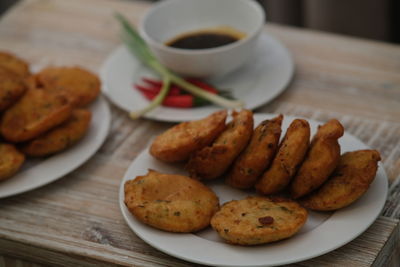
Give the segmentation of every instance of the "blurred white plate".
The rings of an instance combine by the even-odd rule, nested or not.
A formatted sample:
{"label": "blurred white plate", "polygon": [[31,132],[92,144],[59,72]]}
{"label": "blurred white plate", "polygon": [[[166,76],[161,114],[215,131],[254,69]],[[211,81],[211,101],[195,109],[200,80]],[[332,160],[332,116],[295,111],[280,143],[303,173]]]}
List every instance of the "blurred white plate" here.
{"label": "blurred white plate", "polygon": [[[267,34],[263,33],[257,43],[257,48],[246,64],[235,71],[227,75],[209,80],[210,83],[221,89],[230,91],[235,98],[243,100],[247,109],[254,109],[272,100],[285,90],[293,75],[294,69],[294,64],[288,51],[278,40]],[[122,45],[114,50],[103,64],[100,74],[103,86],[103,91],[115,105],[127,111],[137,110],[145,107],[149,102],[140,92],[133,88],[133,84],[140,81],[142,77],[159,77],[151,71],[137,60],[128,50],[125,46]],[[169,121],[174,122],[198,119],[220,108],[213,105],[208,106],[186,109],[163,107],[159,107],[145,115],[146,118],[164,121]]]}
{"label": "blurred white plate", "polygon": [[[388,180],[382,165],[380,164],[376,177],[369,189],[361,198],[351,205],[336,212],[310,212],[308,220],[299,233],[288,239],[273,243],[251,247],[228,245],[210,227],[197,233],[180,234],[161,231],[141,223],[129,212],[124,203],[124,192],[123,188],[125,181],[133,179],[137,176],[146,174],[149,168],[165,173],[178,174],[186,174],[182,166],[163,163],[151,157],[146,148],[132,163],[126,173],[120,185],[119,200],[122,213],[130,228],[144,241],[155,248],[168,254],[187,261],[214,266],[267,266],[288,264],[305,260],[324,254],[346,244],[362,233],[373,223],[380,213],[384,205],[387,196]],[[220,204],[235,199],[242,199],[255,192],[237,190],[226,185],[221,181],[207,183],[219,197]],[[343,152],[369,148],[353,135],[346,133],[339,141]],[[271,114],[255,114],[255,125],[266,119],[275,116]],[[294,117],[286,116],[281,129],[286,129]],[[313,135],[319,123],[313,120],[309,120]]]}
{"label": "blurred white plate", "polygon": [[58,179],[77,168],[92,156],[104,142],[108,134],[111,117],[108,104],[103,97],[99,97],[90,107],[92,114],[92,118],[89,130],[83,139],[67,150],[44,159],[28,159],[24,164],[21,170],[14,176],[4,181],[0,182],[0,198],[7,197],[25,192],[39,187],[45,185]]}

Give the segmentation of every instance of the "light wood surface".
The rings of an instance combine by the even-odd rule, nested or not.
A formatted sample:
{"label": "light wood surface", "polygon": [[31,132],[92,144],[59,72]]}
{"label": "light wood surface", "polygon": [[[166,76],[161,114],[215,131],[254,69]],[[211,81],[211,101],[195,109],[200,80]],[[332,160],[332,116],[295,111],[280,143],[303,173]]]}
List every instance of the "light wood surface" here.
{"label": "light wood surface", "polygon": [[[267,24],[266,31],[282,41],[292,53],[296,66],[295,76],[288,89],[272,102],[258,109],[257,112],[272,112],[305,117],[323,121],[335,117],[340,120],[348,131],[382,153],[382,162],[390,181],[390,193],[382,215],[366,232],[350,243],[332,252],[314,259],[296,264],[294,266],[375,266],[398,265],[399,254],[400,180],[400,47],[389,44],[276,25]],[[54,266],[110,266],[114,265],[139,266],[193,266],[193,264],[176,259],[154,249],[137,237],[128,227],[122,217],[118,205],[118,187],[121,179],[130,163],[148,144],[155,135],[168,128],[172,124],[141,120],[133,121],[122,111],[112,106],[113,119],[111,132],[106,142],[97,154],[80,168],[54,183],[18,196],[0,200],[0,254],[4,255],[0,260],[0,266],[12,266],[16,265],[37,266],[26,262]],[[16,53],[30,62],[34,71],[48,65],[81,65],[97,72],[105,58],[119,44],[118,26],[112,16],[115,10],[125,14],[133,23],[137,23],[149,5],[145,2],[100,0],[71,1],[53,0],[25,0],[20,2],[0,19],[0,50],[6,50]]]}

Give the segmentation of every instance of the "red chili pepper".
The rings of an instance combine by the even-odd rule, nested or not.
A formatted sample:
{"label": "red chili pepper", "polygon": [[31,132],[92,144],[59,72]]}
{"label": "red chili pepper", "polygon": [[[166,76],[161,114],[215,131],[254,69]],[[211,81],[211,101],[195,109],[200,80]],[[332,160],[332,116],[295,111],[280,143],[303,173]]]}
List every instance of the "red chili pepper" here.
{"label": "red chili pepper", "polygon": [[[219,91],[216,88],[209,84],[200,80],[193,78],[187,78],[186,81],[191,83],[203,89],[208,92],[218,94]],[[162,81],[144,77],[143,76],[142,81],[150,85],[157,87],[161,87],[162,85]]]}
{"label": "red chili pepper", "polygon": [[142,92],[157,93],[159,92],[159,89],[157,87],[153,87],[152,85],[152,87],[148,86],[147,87],[139,84],[134,84],[134,88],[135,88]]}
{"label": "red chili pepper", "polygon": [[[142,81],[146,83],[152,87],[154,88],[155,86],[158,90],[158,93],[161,89],[163,84],[163,82],[159,80],[156,80],[149,78],[144,77],[143,76]],[[180,88],[177,86],[176,85],[172,85],[170,88],[168,96],[169,95],[179,95],[182,93]]]}
{"label": "red chili pepper", "polygon": [[[158,94],[160,91],[162,86],[144,86],[139,84],[135,84],[134,87],[140,91],[145,91],[152,92]],[[169,91],[168,94],[169,95],[179,95],[181,94],[181,90],[176,86],[171,86]]]}
{"label": "red chili pepper", "polygon": [[[169,96],[166,96],[164,100],[163,101],[162,105],[171,107],[182,108],[188,108],[196,106],[200,106],[205,104],[208,103],[204,100],[200,98],[195,97],[191,95],[173,95]],[[151,92],[147,90],[148,91],[141,91],[146,98],[150,100],[152,100],[156,97],[158,93]]]}
{"label": "red chili pepper", "polygon": [[150,85],[156,86],[157,87],[161,87],[162,85],[162,81],[158,80],[156,80],[149,78],[144,77],[143,76],[142,81]]}
{"label": "red chili pepper", "polygon": [[[198,97],[192,95],[180,89],[177,85],[173,84],[170,88],[168,95],[165,98],[162,105],[172,107],[184,108],[188,108],[196,106],[201,106],[209,103],[208,101]],[[156,80],[148,78],[142,78],[142,80],[146,85],[135,84],[134,87],[143,93],[146,98],[150,100],[154,99],[159,93],[161,90],[163,82],[159,80]],[[193,84],[206,91],[215,94],[219,94],[219,91],[211,85],[199,80],[192,78],[187,78],[186,81]]]}
{"label": "red chili pepper", "polygon": [[190,95],[182,95],[180,96],[174,96],[166,97],[163,102],[163,105],[172,107],[185,108],[189,108],[194,106],[195,105],[194,101],[194,97]]}
{"label": "red chili pepper", "polygon": [[[186,81],[195,85],[204,90],[214,94],[219,94],[219,92],[215,87],[200,80],[192,78],[187,78]],[[160,92],[162,85],[162,81],[144,77],[143,76],[142,81],[149,85],[147,88],[154,88],[154,92],[156,87]],[[168,95],[175,95],[182,94],[181,89],[175,85],[173,85],[170,90],[170,94]]]}
{"label": "red chili pepper", "polygon": [[211,85],[199,80],[192,78],[188,78],[185,80],[211,93],[218,94],[218,90],[212,86]]}

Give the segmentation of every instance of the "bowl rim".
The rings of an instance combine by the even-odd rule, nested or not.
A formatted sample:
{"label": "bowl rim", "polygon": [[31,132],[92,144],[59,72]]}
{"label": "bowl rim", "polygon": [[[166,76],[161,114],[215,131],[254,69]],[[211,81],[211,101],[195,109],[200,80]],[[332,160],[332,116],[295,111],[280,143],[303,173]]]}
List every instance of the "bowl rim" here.
{"label": "bowl rim", "polygon": [[235,42],[225,45],[217,47],[212,48],[200,49],[188,49],[176,48],[168,46],[163,43],[159,42],[155,40],[145,31],[144,26],[145,22],[152,13],[157,9],[161,8],[174,2],[180,2],[186,0],[167,0],[165,1],[161,1],[157,3],[152,5],[142,18],[139,23],[139,32],[143,39],[151,46],[153,46],[160,50],[166,51],[166,52],[178,55],[202,55],[213,54],[229,50],[242,45],[256,38],[260,34],[264,27],[266,19],[266,15],[263,8],[257,1],[253,0],[229,0],[234,1],[245,3],[253,7],[256,12],[258,12],[261,18],[254,32]]}

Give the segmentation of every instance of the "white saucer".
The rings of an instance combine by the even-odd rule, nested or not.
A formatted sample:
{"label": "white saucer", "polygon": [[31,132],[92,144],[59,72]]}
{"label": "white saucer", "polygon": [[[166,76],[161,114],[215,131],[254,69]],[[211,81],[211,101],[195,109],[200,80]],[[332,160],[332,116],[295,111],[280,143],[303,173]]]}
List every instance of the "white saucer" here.
{"label": "white saucer", "polygon": [[[294,64],[289,52],[280,42],[268,34],[263,33],[258,41],[257,47],[252,56],[245,65],[241,67],[232,73],[221,77],[217,77],[209,80],[215,86],[224,90],[229,90],[236,99],[242,99],[245,103],[245,107],[249,109],[255,109],[272,100],[286,88],[292,77],[294,72]],[[115,105],[127,111],[137,110],[145,107],[149,103],[141,93],[133,89],[133,84],[140,81],[141,77],[159,77],[143,65],[129,52],[125,46],[122,45],[114,50],[103,64],[100,73],[103,85],[103,91]],[[163,121],[177,122],[198,119],[203,117],[220,108],[213,105],[208,106],[186,109],[163,107],[159,107],[150,112],[145,115],[146,118]]]}

